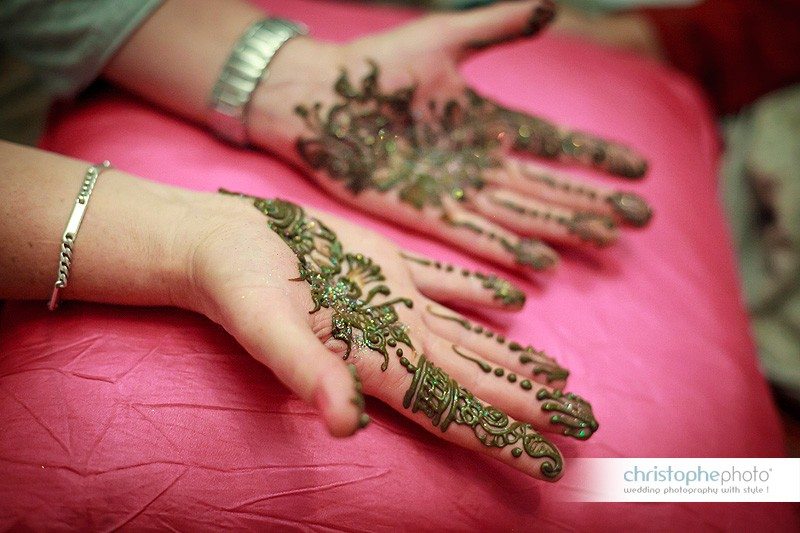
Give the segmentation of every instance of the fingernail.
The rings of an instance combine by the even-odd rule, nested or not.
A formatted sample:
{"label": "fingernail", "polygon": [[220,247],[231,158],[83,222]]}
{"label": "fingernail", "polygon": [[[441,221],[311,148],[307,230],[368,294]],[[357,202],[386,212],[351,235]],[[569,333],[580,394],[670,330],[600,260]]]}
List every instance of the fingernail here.
{"label": "fingernail", "polygon": [[615,192],[608,197],[607,201],[612,207],[617,214],[630,224],[637,227],[642,227],[646,226],[652,217],[653,213],[646,201],[641,197],[632,193],[624,192]]}
{"label": "fingernail", "polygon": [[479,40],[468,43],[468,46],[477,49],[481,49],[503,43],[514,41],[521,38],[533,36],[539,32],[554,19],[556,12],[556,5],[550,0],[544,0],[534,9],[526,25],[520,33],[515,33],[487,40]]}
{"label": "fingernail", "polygon": [[493,291],[493,299],[499,301],[504,307],[511,308],[521,308],[524,304],[526,300],[526,296],[524,292],[509,281],[505,279],[492,274],[485,274],[478,272],[474,272],[474,277],[480,280],[483,288]]}
{"label": "fingernail", "polygon": [[537,393],[536,398],[541,401],[542,410],[555,413],[550,417],[551,424],[564,426],[563,435],[572,437],[581,440],[586,440],[600,427],[595,418],[590,404],[580,397],[572,393],[565,393],[559,389],[551,392],[542,387]]}
{"label": "fingernail", "polygon": [[524,266],[527,266],[537,271],[542,271],[551,269],[556,266],[558,259],[554,251],[540,241],[533,239],[520,239],[517,244],[512,244],[506,240],[502,240],[502,244],[507,251],[513,254],[517,263]]}
{"label": "fingernail", "polygon": [[537,33],[554,19],[556,12],[556,5],[550,0],[546,0],[542,2],[535,8],[523,33],[524,36],[531,36]]}
{"label": "fingernail", "polygon": [[626,162],[611,169],[612,172],[624,177],[632,179],[637,179],[642,177],[646,174],[648,167],[647,161],[641,159],[637,159],[632,162]]}
{"label": "fingernail", "polygon": [[599,247],[606,247],[616,241],[618,235],[616,229],[616,225],[612,219],[606,216],[599,215],[583,212],[585,213],[576,213],[572,218],[568,220],[567,227],[569,232],[575,235],[583,241],[593,243]]}

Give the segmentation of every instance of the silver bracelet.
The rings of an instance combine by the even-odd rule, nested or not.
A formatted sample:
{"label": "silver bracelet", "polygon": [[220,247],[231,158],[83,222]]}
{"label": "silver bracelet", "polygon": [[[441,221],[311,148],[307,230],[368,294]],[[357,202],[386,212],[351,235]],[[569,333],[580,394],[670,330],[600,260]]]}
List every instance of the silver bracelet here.
{"label": "silver bracelet", "polygon": [[74,243],[81,225],[88,203],[99,175],[105,170],[111,168],[111,163],[107,160],[102,163],[90,166],[87,170],[71,214],[62,237],[60,257],[57,278],[47,308],[52,311],[57,308],[61,291],[67,287],[71,264]]}
{"label": "silver bracelet", "polygon": [[219,137],[239,145],[248,145],[247,124],[247,112],[253,93],[260,82],[268,73],[268,66],[279,49],[294,36],[307,34],[307,28],[286,20],[277,18],[270,18],[253,23],[237,42],[221,73],[219,78],[213,89],[209,104],[208,125]]}

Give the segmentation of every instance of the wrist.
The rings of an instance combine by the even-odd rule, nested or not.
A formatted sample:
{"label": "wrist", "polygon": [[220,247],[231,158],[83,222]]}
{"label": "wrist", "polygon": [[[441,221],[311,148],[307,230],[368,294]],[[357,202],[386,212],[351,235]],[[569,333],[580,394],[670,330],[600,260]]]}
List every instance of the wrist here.
{"label": "wrist", "polygon": [[[224,323],[224,316],[217,307],[219,292],[224,279],[236,273],[236,265],[239,257],[247,254],[247,249],[237,249],[230,252],[218,253],[224,244],[236,243],[255,228],[263,227],[263,217],[252,207],[252,203],[235,196],[212,193],[181,191],[185,195],[178,199],[173,209],[176,230],[172,238],[181,251],[175,255],[176,262],[165,268],[174,279],[170,293],[171,305],[203,314],[218,323]],[[220,264],[225,264],[229,272],[221,273]]]}
{"label": "wrist", "polygon": [[70,284],[64,295],[67,299],[130,305],[179,305],[179,296],[187,287],[185,267],[191,244],[182,230],[184,220],[190,210],[192,193],[136,178],[123,172],[112,169],[105,173],[95,189],[84,223],[76,240]]}
{"label": "wrist", "polygon": [[334,97],[332,88],[344,64],[344,47],[333,43],[324,43],[305,36],[292,38],[276,53],[270,65],[268,74],[254,91],[247,117],[249,137],[253,145],[271,152],[295,164],[302,164],[295,148],[296,140],[302,135],[304,128],[303,122],[294,110],[297,105],[303,103],[329,100],[333,102]]}

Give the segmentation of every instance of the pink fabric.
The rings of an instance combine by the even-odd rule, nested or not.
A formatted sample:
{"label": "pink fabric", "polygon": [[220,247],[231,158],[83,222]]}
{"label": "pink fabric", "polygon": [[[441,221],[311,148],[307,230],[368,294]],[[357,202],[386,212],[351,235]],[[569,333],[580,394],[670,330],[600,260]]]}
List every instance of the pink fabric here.
{"label": "pink fabric", "polygon": [[[564,504],[559,493],[582,482],[568,477],[556,485],[533,481],[492,460],[444,444],[376,401],[367,401],[375,424],[350,440],[330,439],[313,410],[296,399],[224,332],[204,318],[176,310],[69,304],[50,315],[42,303],[7,303],[0,322],[0,530],[10,526],[203,530],[238,528],[377,530],[554,529],[735,529],[796,530],[797,522],[788,505],[683,504],[639,505]],[[750,457],[783,455],[781,433],[765,383],[758,371],[716,189],[717,137],[705,103],[685,80],[654,65],[568,40],[547,37],[486,52],[463,68],[478,89],[510,104],[631,143],[647,155],[653,168],[644,182],[629,186],[652,200],[657,215],[647,231],[627,232],[613,250],[567,254],[561,270],[536,284],[520,281],[532,297],[520,315],[488,314],[483,317],[514,338],[544,347],[573,372],[569,388],[591,399],[602,428],[586,444],[555,438],[568,457]],[[109,159],[125,171],[190,188],[212,190],[221,185],[265,196],[279,196],[329,210],[387,234],[408,248],[471,266],[480,263],[433,242],[336,205],[308,181],[274,158],[221,145],[203,131],[117,92],[101,92],[52,125],[44,147],[90,161]],[[339,40],[397,24],[413,14],[389,9],[295,0],[278,3],[270,11],[307,22],[315,35]],[[615,183],[613,179],[584,171],[598,182]]]}

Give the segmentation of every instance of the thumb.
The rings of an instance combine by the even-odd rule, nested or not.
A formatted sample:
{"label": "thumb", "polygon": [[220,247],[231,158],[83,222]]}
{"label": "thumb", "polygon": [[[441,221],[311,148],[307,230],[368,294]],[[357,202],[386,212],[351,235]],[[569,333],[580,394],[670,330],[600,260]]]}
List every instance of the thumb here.
{"label": "thumb", "polygon": [[252,307],[245,302],[238,302],[245,304],[234,306],[230,311],[225,327],[255,359],[271,369],[279,380],[302,399],[314,405],[320,412],[330,433],[339,437],[349,436],[369,422],[369,418],[363,411],[364,404],[360,381],[353,367],[325,347],[313,332],[304,318],[295,316],[293,312],[269,313],[266,308],[255,314]]}
{"label": "thumb", "polygon": [[455,14],[429,16],[429,22],[434,27],[428,28],[432,35],[440,35],[440,45],[453,51],[459,59],[473,52],[502,43],[535,35],[552,21],[556,12],[556,6],[552,0],[533,0],[535,1],[504,2]]}

